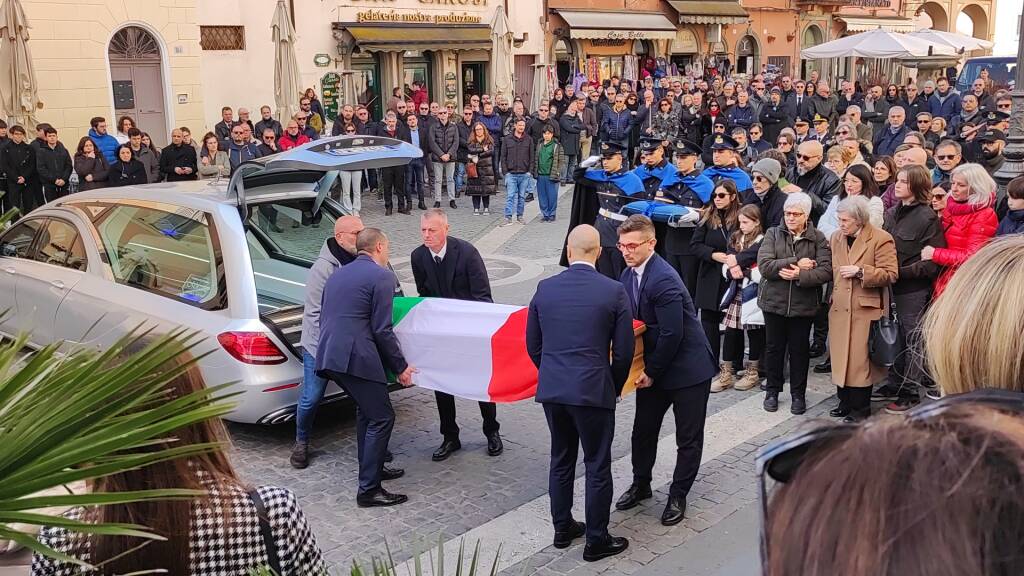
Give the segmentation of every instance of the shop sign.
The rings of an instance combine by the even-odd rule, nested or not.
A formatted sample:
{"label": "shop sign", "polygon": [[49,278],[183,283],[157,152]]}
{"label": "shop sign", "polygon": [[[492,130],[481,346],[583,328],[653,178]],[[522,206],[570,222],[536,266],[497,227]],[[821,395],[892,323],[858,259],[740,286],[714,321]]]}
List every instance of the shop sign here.
{"label": "shop sign", "polygon": [[[601,40],[616,41],[623,41],[649,39],[661,39],[665,36],[665,31],[642,31],[600,30],[595,33],[593,37],[595,41]],[[591,36],[588,32],[587,36]]]}
{"label": "shop sign", "polygon": [[595,38],[591,40],[591,45],[599,47],[620,47],[625,45],[627,41],[618,39],[599,38]]}
{"label": "shop sign", "polygon": [[321,86],[322,102],[327,120],[332,121],[337,117],[340,95],[339,93],[341,80],[341,76],[333,71],[324,75],[321,79]]}
{"label": "shop sign", "polygon": [[399,12],[395,10],[367,10],[356,13],[356,21],[362,23],[384,22],[389,23],[451,24],[481,24],[482,16],[465,13],[430,13],[417,11],[413,12]]}
{"label": "shop sign", "polygon": [[445,100],[456,100],[458,94],[457,75],[453,72],[449,72],[444,75],[445,85]]}
{"label": "shop sign", "polygon": [[331,62],[331,57],[327,54],[320,53],[315,55],[313,60],[316,67],[327,67]]}
{"label": "shop sign", "polygon": [[443,6],[487,6],[487,0],[419,0],[420,4]]}
{"label": "shop sign", "polygon": [[891,8],[891,0],[847,0],[846,4],[849,6],[868,8]]}

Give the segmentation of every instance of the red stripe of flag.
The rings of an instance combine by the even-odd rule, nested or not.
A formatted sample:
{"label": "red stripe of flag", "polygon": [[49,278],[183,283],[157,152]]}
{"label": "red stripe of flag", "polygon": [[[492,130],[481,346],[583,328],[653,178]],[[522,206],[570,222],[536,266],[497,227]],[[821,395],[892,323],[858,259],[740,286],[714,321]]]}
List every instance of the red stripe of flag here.
{"label": "red stripe of flag", "polygon": [[488,394],[492,402],[511,402],[534,397],[536,392],[538,381],[538,372],[529,357],[526,346],[526,327],[529,308],[523,308],[509,316],[505,323],[491,336],[491,378],[488,388]]}

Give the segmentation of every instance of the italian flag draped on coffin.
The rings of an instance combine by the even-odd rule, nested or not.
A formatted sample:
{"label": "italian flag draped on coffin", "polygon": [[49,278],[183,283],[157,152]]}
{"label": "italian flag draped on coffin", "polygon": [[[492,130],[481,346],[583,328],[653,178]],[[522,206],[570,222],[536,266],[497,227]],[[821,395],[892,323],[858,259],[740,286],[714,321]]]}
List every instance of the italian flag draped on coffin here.
{"label": "italian flag draped on coffin", "polygon": [[[539,376],[527,352],[526,341],[528,307],[438,298],[399,297],[394,299],[394,330],[406,359],[420,371],[414,376],[415,384],[423,388],[445,392],[466,399],[495,402],[512,402],[534,397]],[[639,336],[627,390],[632,390],[632,383],[643,368],[641,340]],[[643,325],[637,321],[633,327],[638,337],[643,331]]]}

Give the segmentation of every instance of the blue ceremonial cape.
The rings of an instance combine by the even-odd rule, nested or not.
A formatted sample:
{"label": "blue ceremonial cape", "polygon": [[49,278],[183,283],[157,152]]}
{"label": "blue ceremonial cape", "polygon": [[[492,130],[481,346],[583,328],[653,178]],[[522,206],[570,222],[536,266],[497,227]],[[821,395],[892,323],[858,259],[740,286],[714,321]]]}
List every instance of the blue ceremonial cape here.
{"label": "blue ceremonial cape", "polygon": [[680,183],[690,188],[700,199],[705,204],[709,202],[714,189],[714,184],[710,178],[703,173],[695,173],[685,176],[678,171],[662,182],[662,189],[667,190],[675,184]]}
{"label": "blue ceremonial cape", "polygon": [[632,172],[642,181],[652,177],[657,177],[663,188],[666,179],[674,177],[678,173],[678,169],[670,162],[666,162],[663,166],[650,169],[644,164],[637,166]]}
{"label": "blue ceremonial cape", "polygon": [[646,193],[642,180],[633,173],[623,171],[610,174],[602,169],[592,169],[585,172],[585,177],[590,180],[597,182],[609,182],[619,188],[623,194],[630,196]]}
{"label": "blue ceremonial cape", "polygon": [[737,167],[727,168],[712,166],[704,170],[703,175],[714,181],[720,178],[732,180],[736,185],[739,192],[741,192],[752,189],[752,181],[749,175],[742,169]]}

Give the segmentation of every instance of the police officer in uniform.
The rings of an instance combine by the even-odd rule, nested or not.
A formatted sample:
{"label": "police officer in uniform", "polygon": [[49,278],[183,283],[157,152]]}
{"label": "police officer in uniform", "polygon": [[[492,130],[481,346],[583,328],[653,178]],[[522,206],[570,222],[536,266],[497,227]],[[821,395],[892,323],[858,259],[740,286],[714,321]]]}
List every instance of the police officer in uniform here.
{"label": "police officer in uniform", "polygon": [[713,166],[706,168],[702,173],[716,184],[723,179],[732,180],[741,194],[754,188],[749,174],[740,166],[739,156],[737,152],[738,144],[732,136],[725,134],[720,134],[715,136],[712,144]]}
{"label": "police officer in uniform", "polygon": [[689,208],[688,212],[668,226],[665,241],[665,258],[679,274],[691,297],[696,289],[697,275],[700,261],[692,252],[690,245],[696,224],[700,217],[700,211],[710,200],[715,184],[696,168],[702,149],[698,144],[687,140],[679,140],[674,143],[673,159],[676,170],[674,175],[664,181],[655,199]]}
{"label": "police officer in uniform", "polygon": [[[569,230],[579,224],[592,223],[600,233],[602,252],[596,266],[598,271],[611,278],[618,279],[625,267],[624,259],[616,246],[618,242],[617,228],[627,217],[622,211],[622,207],[635,200],[644,200],[645,190],[642,182],[636,175],[628,171],[624,161],[625,146],[615,142],[603,142],[600,148],[601,156],[587,158],[574,173],[575,188]],[[567,253],[563,250],[562,265],[568,266]],[[602,168],[591,168],[600,160]]]}
{"label": "police officer in uniform", "polygon": [[643,183],[648,199],[653,198],[658,190],[662,187],[664,181],[675,174],[676,168],[666,157],[666,147],[661,139],[646,137],[640,140],[641,163],[632,171]]}

